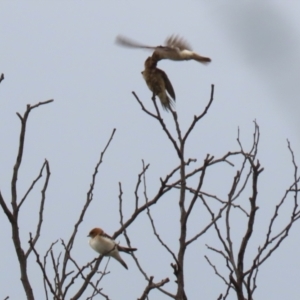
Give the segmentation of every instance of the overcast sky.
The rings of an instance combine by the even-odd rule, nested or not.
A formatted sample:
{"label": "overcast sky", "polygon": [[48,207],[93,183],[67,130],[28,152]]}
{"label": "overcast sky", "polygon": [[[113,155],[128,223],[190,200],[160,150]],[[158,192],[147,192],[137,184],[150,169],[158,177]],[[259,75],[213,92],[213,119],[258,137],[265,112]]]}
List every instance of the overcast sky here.
{"label": "overcast sky", "polygon": [[[200,123],[188,144],[187,154],[201,162],[208,152],[216,157],[238,149],[236,141],[238,126],[245,146],[251,144],[255,119],[260,127],[261,135],[258,157],[264,169],[259,186],[259,210],[256,230],[260,232],[266,214],[270,214],[293,179],[293,170],[286,140],[290,141],[298,162],[300,161],[299,117],[300,25],[300,3],[296,1],[189,1],[137,1],[0,1],[0,8],[0,73],[5,73],[5,80],[0,83],[0,138],[1,142],[0,171],[0,190],[10,204],[10,184],[13,165],[16,157],[20,124],[16,112],[23,114],[27,105],[51,99],[55,102],[32,111],[28,124],[24,159],[19,178],[18,192],[21,197],[37,174],[45,158],[49,160],[51,171],[42,236],[37,246],[42,254],[57,238],[67,238],[72,231],[86,197],[95,164],[113,129],[117,131],[99,172],[93,201],[77,236],[74,253],[82,265],[97,255],[88,245],[87,233],[94,227],[102,227],[109,235],[119,228],[118,205],[118,182],[122,182],[127,216],[129,217],[133,202],[136,180],[144,159],[151,166],[148,174],[149,196],[153,195],[159,186],[159,178],[164,176],[178,165],[176,153],[157,123],[143,112],[131,93],[135,91],[149,109],[153,110],[150,92],[141,76],[144,60],[152,53],[142,50],[133,50],[115,46],[115,38],[119,33],[149,45],[161,45],[167,36],[176,33],[189,41],[195,51],[213,60],[207,67],[195,62],[161,62],[159,66],[167,72],[176,92],[176,108],[182,128],[186,129],[196,113],[201,113],[209,100],[211,84],[215,84],[215,100],[207,116]],[[299,299],[300,259],[298,253],[300,227],[298,223],[280,249],[261,267],[255,299]],[[208,234],[197,241],[187,253],[187,294],[190,299],[216,299],[226,288],[207,264],[203,256],[210,255],[204,244],[218,245],[215,235]],[[142,216],[128,231],[133,245],[139,249],[137,254],[144,267],[158,281],[168,276],[172,282],[165,288],[174,293],[174,276],[170,267],[171,259],[151,236],[150,220]],[[1,231],[0,298],[24,299],[17,259],[12,245],[10,224],[2,212]],[[123,256],[129,267],[128,271],[115,261],[110,261],[109,268],[111,273],[103,282],[104,292],[116,299],[135,299],[140,296],[146,284],[130,256]],[[160,233],[177,253],[178,244],[178,207],[170,209],[167,202],[153,209]],[[20,218],[23,244],[27,244],[29,231],[35,231],[39,193],[38,188],[24,205]],[[29,268],[37,300],[44,297],[41,281],[41,274],[32,255]],[[210,191],[215,194],[225,192],[221,176],[215,173],[219,186]],[[172,126],[171,114],[161,111],[167,125]],[[165,299],[161,293],[153,293],[152,299]],[[253,249],[259,246],[260,239],[254,237]],[[199,210],[198,219],[205,212]],[[118,241],[125,242],[121,236]]]}

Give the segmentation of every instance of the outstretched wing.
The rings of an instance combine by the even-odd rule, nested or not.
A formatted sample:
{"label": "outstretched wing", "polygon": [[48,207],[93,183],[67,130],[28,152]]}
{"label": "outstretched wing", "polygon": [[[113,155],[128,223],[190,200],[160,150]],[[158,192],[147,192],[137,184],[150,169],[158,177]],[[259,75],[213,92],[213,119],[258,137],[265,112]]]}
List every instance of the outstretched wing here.
{"label": "outstretched wing", "polygon": [[122,46],[132,48],[139,48],[153,50],[157,47],[148,46],[132,40],[123,36],[119,35],[116,38],[116,43]]}

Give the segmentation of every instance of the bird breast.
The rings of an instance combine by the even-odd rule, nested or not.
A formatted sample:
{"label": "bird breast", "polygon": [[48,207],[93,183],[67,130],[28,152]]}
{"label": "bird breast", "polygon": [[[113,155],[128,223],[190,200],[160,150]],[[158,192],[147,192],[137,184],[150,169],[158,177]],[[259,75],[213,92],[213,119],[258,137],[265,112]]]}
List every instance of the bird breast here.
{"label": "bird breast", "polygon": [[110,251],[112,251],[115,246],[115,243],[111,240],[105,237],[100,237],[98,236],[95,238],[90,239],[89,243],[92,248],[97,252],[103,255],[107,255]]}

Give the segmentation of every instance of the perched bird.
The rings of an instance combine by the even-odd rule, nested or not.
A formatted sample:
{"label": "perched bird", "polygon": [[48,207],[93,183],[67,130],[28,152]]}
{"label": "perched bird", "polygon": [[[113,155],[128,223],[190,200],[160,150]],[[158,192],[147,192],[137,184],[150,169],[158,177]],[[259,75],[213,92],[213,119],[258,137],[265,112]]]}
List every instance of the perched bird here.
{"label": "perched bird", "polygon": [[[147,58],[145,62],[145,69],[142,73],[148,87],[153,93],[153,101],[156,95],[158,96],[161,102],[163,108],[168,111],[174,104],[175,98],[175,93],[172,85],[166,73],[162,70],[156,67],[156,60],[153,60],[152,56]],[[167,92],[174,100],[174,102],[167,94]]]}
{"label": "perched bird", "polygon": [[210,58],[202,56],[192,51],[190,46],[182,37],[172,35],[166,39],[164,46],[148,46],[134,41],[123,36],[116,36],[116,43],[122,46],[133,48],[140,48],[145,49],[154,50],[152,57],[157,61],[164,59],[168,59],[177,61],[188,60],[195,60],[201,63],[208,63],[212,60]]}
{"label": "perched bird", "polygon": [[132,248],[124,247],[119,245],[108,235],[100,228],[93,228],[89,233],[88,237],[90,237],[89,243],[92,248],[97,252],[102,255],[106,256],[110,256],[114,258],[118,261],[127,269],[128,269],[127,265],[126,264],[122,259],[119,253],[119,251],[129,253],[137,250],[136,248]]}

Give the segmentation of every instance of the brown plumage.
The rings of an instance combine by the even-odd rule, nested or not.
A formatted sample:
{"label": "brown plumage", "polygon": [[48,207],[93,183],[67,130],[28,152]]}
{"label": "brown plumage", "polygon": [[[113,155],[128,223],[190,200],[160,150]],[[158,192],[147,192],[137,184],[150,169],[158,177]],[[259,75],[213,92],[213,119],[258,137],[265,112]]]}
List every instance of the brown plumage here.
{"label": "brown plumage", "polygon": [[[145,62],[145,69],[142,74],[146,82],[148,87],[153,93],[153,101],[155,96],[158,96],[161,102],[162,106],[166,111],[170,110],[172,106],[174,106],[175,97],[175,93],[172,85],[166,73],[162,70],[156,67],[156,63],[157,61],[154,52],[152,56],[147,58]],[[167,95],[167,91],[172,98],[172,99]]]}
{"label": "brown plumage", "polygon": [[192,51],[190,45],[182,38],[178,36],[172,35],[166,39],[164,46],[148,46],[134,41],[123,36],[117,36],[116,43],[122,46],[133,48],[139,48],[151,50],[154,50],[152,57],[157,61],[164,59],[168,59],[177,61],[188,60],[195,60],[201,63],[208,63],[212,60],[210,58],[202,56]]}
{"label": "brown plumage", "polygon": [[[139,48],[151,50],[153,51],[152,56],[147,58],[145,62],[145,69],[142,74],[149,88],[153,93],[153,97],[158,96],[164,109],[169,111],[175,102],[175,93],[172,85],[166,73],[157,67],[158,62],[163,59],[167,59],[177,61],[190,60],[194,60],[204,64],[209,63],[212,59],[200,55],[192,51],[190,45],[181,37],[173,35],[167,38],[164,46],[156,46],[156,47],[144,45],[122,36],[117,36],[116,43],[122,46],[132,48]],[[171,97],[171,98],[167,95],[167,91]]]}

